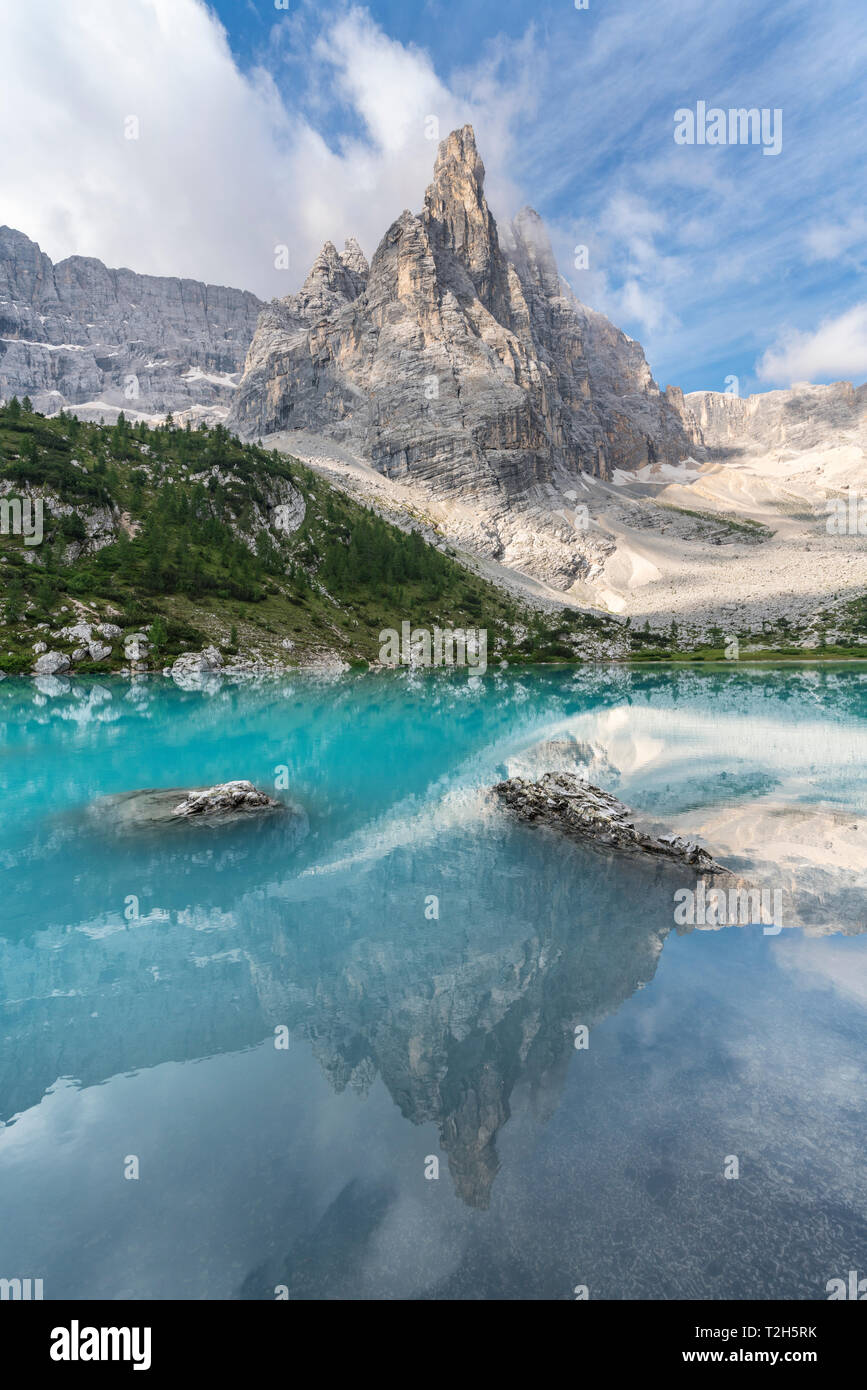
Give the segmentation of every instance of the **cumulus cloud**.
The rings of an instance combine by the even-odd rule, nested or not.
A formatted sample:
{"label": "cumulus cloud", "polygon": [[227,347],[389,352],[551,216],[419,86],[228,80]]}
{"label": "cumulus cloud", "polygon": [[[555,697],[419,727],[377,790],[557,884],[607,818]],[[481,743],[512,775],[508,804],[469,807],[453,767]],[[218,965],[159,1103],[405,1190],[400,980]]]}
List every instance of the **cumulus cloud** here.
{"label": "cumulus cloud", "polygon": [[[3,191],[0,220],[32,236],[54,260],[75,252],[150,273],[183,275],[252,289],[265,297],[288,292],[300,283],[322,242],[356,235],[370,255],[386,227],[406,207],[418,209],[434,163],[437,122],[440,136],[467,120],[473,121],[497,186],[505,196],[515,196],[503,175],[513,122],[531,98],[521,84],[496,80],[503,55],[491,55],[453,91],[440,81],[426,52],[392,40],[358,7],[328,15],[313,40],[287,20],[285,30],[275,23],[265,62],[242,72],[219,22],[202,0],[80,0],[65,6],[50,0],[0,0],[0,28],[4,37],[4,80],[0,88],[0,187]],[[316,89],[348,111],[352,133],[325,138],[313,123]],[[297,98],[298,68],[285,78],[293,37],[303,40],[305,111]],[[277,269],[275,247],[289,247],[289,271]]]}
{"label": "cumulus cloud", "polygon": [[867,376],[867,302],[862,302],[838,316],[825,319],[813,332],[790,331],[783,333],[761,358],[757,367],[759,379],[770,384],[788,386],[797,381],[827,382],[831,380],[846,379],[859,383]]}

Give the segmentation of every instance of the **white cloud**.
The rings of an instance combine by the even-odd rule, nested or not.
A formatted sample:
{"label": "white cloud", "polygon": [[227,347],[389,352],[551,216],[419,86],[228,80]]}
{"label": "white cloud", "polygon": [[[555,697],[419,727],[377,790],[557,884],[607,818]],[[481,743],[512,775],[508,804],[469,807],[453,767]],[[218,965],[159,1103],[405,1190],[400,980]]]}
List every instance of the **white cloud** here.
{"label": "white cloud", "polygon": [[787,386],[796,381],[826,381],[846,378],[858,384],[867,376],[867,302],[862,302],[839,316],[825,319],[814,332],[789,331],[782,334],[775,344],[768,348],[756,366],[760,379],[772,384]]}
{"label": "white cloud", "polygon": [[[857,264],[862,261],[867,243],[867,222],[860,214],[844,222],[820,222],[808,229],[804,238],[808,261],[821,261],[829,260]],[[860,253],[860,257],[852,254],[856,250]]]}
{"label": "white cloud", "polygon": [[[530,99],[518,85],[496,81],[497,57],[462,77],[463,96],[441,83],[426,53],[387,38],[362,8],[342,11],[303,52],[308,96],[318,90],[348,109],[357,136],[337,138],[330,144],[291,101],[297,81],[286,81],[286,98],[279,87],[294,26],[275,26],[268,64],[244,73],[238,68],[220,23],[200,0],[82,0],[60,6],[53,0],[0,0],[5,79],[0,87],[0,219],[35,239],[54,260],[76,252],[149,273],[182,275],[251,289],[266,297],[289,292],[299,284],[323,242],[356,234],[369,255],[403,207],[419,209],[436,153],[436,141],[426,138],[425,117],[438,117],[441,136],[471,119],[489,165],[505,168],[511,125]],[[276,245],[289,245],[289,272],[274,267]],[[139,118],[139,139],[124,138],[128,116]],[[493,184],[511,194],[507,181],[495,174]]]}
{"label": "white cloud", "polygon": [[810,988],[829,987],[836,991],[845,1000],[867,1007],[867,958],[861,953],[854,951],[849,941],[832,941],[825,938],[803,938],[786,943],[786,950],[780,949],[779,942],[775,943],[775,958],[781,967],[801,976]]}

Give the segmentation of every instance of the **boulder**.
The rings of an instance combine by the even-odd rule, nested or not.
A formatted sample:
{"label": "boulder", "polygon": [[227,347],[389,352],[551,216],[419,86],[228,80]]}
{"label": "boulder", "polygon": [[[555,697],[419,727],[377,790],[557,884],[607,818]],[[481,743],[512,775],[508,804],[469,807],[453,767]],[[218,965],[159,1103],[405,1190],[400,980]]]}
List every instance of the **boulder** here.
{"label": "boulder", "polygon": [[117,833],[142,831],[186,824],[217,826],[240,821],[250,821],[289,811],[299,824],[294,827],[300,834],[306,821],[299,809],[272,798],[245,779],[202,788],[143,789],[99,799],[90,809],[90,813],[106,831]]}
{"label": "boulder", "polygon": [[90,641],[92,637],[92,625],[84,622],[80,622],[73,625],[62,628],[59,635],[64,640],[86,646]]}
{"label": "boulder", "polygon": [[187,793],[183,800],[175,806],[173,814],[181,817],[204,816],[222,816],[228,813],[263,811],[283,809],[282,804],[255,788],[249,781],[238,780]]}
{"label": "boulder", "polygon": [[211,646],[198,653],[184,653],[175,660],[171,669],[172,677],[179,677],[220,672],[223,663],[221,654],[215,647]]}
{"label": "boulder", "polygon": [[633,813],[615,797],[574,774],[562,772],[546,774],[535,783],[516,776],[492,788],[505,805],[525,821],[548,824],[575,839],[606,849],[612,849],[648,857],[660,857],[685,864],[700,872],[727,873],[726,869],[695,841],[675,835],[660,834],[648,824],[637,824]]}
{"label": "boulder", "polygon": [[70,658],[64,654],[53,650],[37,657],[33,671],[37,675],[53,676],[68,671],[70,666]]}
{"label": "boulder", "polygon": [[144,633],[139,632],[126,636],[124,644],[124,657],[129,662],[140,662],[145,661],[150,650],[150,642]]}

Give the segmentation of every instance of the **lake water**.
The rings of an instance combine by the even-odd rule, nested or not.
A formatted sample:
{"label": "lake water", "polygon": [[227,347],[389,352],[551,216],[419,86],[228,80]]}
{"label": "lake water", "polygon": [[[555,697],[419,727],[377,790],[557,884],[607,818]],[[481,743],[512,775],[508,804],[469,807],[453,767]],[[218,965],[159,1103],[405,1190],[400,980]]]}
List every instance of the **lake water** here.
{"label": "lake water", "polygon": [[[189,692],[163,681],[0,683],[0,1277],[43,1278],[45,1298],[272,1298],[507,1298],[571,1299],[579,1285],[593,1298],[824,1298],[828,1279],[867,1269],[867,1166],[864,1161],[867,935],[749,927],[680,931],[672,923],[677,870],[613,859],[509,819],[484,792],[505,774],[538,775],[575,757],[587,759],[592,780],[659,818],[775,794],[867,812],[867,673],[852,669],[505,671],[484,676],[315,675]],[[100,797],[144,787],[195,787],[241,776],[293,802],[294,813],[259,824],[123,835],[91,809]],[[575,1048],[579,1026],[589,1027],[589,1047]]]}

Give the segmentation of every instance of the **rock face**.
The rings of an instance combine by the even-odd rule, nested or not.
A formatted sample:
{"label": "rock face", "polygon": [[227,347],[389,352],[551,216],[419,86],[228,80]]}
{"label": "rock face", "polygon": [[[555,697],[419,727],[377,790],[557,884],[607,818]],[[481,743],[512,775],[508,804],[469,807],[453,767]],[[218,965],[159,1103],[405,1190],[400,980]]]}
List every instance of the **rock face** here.
{"label": "rock face", "polygon": [[527,208],[500,235],[484,195],[484,170],[470,126],[443,140],[420,215],[404,212],[385,233],[369,268],[354,242],[341,253],[326,243],[300,293],[266,307],[260,318],[229,419],[230,427],[251,438],[296,428],[320,432],[359,451],[384,475],[423,485],[437,496],[469,497],[490,508],[493,518],[490,551],[497,554],[496,511],[505,504],[537,494],[539,500],[583,471],[601,477],[659,461],[679,462],[693,446],[681,415],[654,383],[640,346],[579,303],[559,275],[548,238],[538,214]]}
{"label": "rock face", "polygon": [[573,838],[598,847],[647,856],[661,857],[688,865],[699,871],[722,873],[728,872],[715,862],[710,854],[695,842],[675,835],[660,836],[636,825],[631,812],[617,798],[570,773],[546,773],[537,783],[515,777],[496,785],[493,792],[523,820],[548,824]]}
{"label": "rock face", "polygon": [[38,410],[49,413],[72,404],[83,417],[112,419],[112,410],[150,414],[191,411],[196,417],[225,418],[262,303],[254,294],[184,279],[139,275],[127,269],[110,269],[97,259],[77,255],[55,264],[24,233],[0,226],[0,397],[29,394]]}
{"label": "rock face", "polygon": [[844,437],[863,448],[867,447],[867,383],[855,389],[850,382],[840,381],[826,385],[798,384],[787,390],[776,390],[742,397],[720,392],[692,392],[684,395],[668,387],[669,397],[682,416],[686,430],[703,441],[708,447],[721,452],[760,453],[781,449],[797,452],[804,452],[844,441]]}

